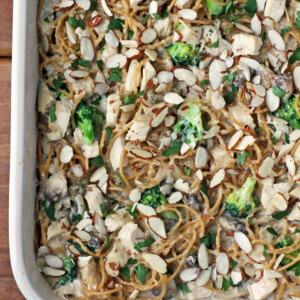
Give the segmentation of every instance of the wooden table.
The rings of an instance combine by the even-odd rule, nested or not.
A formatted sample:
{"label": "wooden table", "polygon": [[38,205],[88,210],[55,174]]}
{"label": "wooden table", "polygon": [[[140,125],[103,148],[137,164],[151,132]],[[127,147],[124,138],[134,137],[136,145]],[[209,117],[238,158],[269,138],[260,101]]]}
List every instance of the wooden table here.
{"label": "wooden table", "polygon": [[1,215],[0,238],[0,299],[13,299],[15,300],[24,299],[16,284],[11,270],[9,254],[8,221],[9,182],[10,132],[10,85],[11,63],[11,51],[12,47],[11,43],[12,39],[12,0],[0,0],[0,18],[1,22],[0,39],[0,142],[0,209]]}

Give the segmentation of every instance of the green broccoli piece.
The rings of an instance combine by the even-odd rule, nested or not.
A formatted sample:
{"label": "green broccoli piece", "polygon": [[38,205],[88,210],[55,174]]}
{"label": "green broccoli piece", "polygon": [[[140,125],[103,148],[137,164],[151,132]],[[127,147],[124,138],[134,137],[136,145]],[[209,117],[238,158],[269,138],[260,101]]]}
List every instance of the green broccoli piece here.
{"label": "green broccoli piece", "polygon": [[[209,13],[213,15],[218,15],[222,13],[224,9],[225,6],[218,4],[210,0],[206,0],[206,3]],[[216,0],[219,2],[225,2],[222,0]]]}
{"label": "green broccoli piece", "polygon": [[300,129],[300,120],[296,112],[295,107],[295,97],[293,97],[286,101],[287,102],[282,103],[278,110],[274,112],[274,116],[280,118],[281,118],[289,122],[289,124],[294,130],[296,129]]}
{"label": "green broccoli piece", "polygon": [[69,257],[67,257],[63,258],[64,265],[64,269],[66,272],[67,273],[63,276],[59,278],[59,283],[61,286],[66,284],[68,282],[73,282],[73,281],[77,276],[77,269],[76,265],[71,256]]}
{"label": "green broccoli piece", "polygon": [[[287,247],[293,244],[294,242],[293,238],[289,237],[284,239],[283,239],[276,244],[275,247],[277,249],[284,248],[282,247]],[[294,272],[296,276],[300,276],[300,261],[287,269],[288,271],[292,271]],[[285,257],[281,260],[280,265],[284,266],[290,264],[292,261],[292,259],[287,257]],[[300,253],[300,249],[297,250],[290,253],[289,254],[289,255],[296,258]]]}
{"label": "green broccoli piece", "polygon": [[240,189],[233,192],[226,198],[226,201],[225,210],[229,212],[232,217],[240,218],[244,218],[248,216],[248,215],[255,206],[255,201],[254,203],[252,195],[256,182],[256,180],[252,177],[248,177],[246,181]]}
{"label": "green broccoli piece", "polygon": [[103,123],[103,119],[102,115],[97,108],[89,106],[87,103],[81,102],[78,106],[75,113],[75,121],[78,126],[83,130],[84,138],[85,142],[89,145],[93,143],[94,139],[96,133],[99,133],[99,128],[102,123]]}
{"label": "green broccoli piece", "polygon": [[167,47],[167,51],[169,54],[172,60],[175,65],[186,66],[193,66],[199,64],[200,61],[202,57],[200,52],[200,48],[199,45],[197,45],[187,44],[182,42],[178,42],[171,45],[171,46]]}
{"label": "green broccoli piece", "polygon": [[154,208],[155,208],[160,205],[163,205],[167,204],[166,197],[160,192],[160,188],[163,184],[163,182],[160,183],[160,184],[152,188],[147,189],[142,193],[140,203],[145,205],[149,205]]}
{"label": "green broccoli piece", "polygon": [[173,132],[178,133],[176,134],[181,135],[182,142],[189,144],[193,142],[197,143],[202,140],[204,131],[203,125],[201,117],[201,110],[198,106],[193,103],[191,103],[189,107],[189,110],[185,117],[174,125],[173,130]]}

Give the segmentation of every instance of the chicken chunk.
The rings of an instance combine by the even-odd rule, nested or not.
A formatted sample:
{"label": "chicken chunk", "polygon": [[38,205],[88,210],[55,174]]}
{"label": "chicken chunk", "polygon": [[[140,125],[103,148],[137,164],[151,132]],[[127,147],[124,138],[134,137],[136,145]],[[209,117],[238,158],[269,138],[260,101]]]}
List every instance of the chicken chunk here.
{"label": "chicken chunk", "polygon": [[119,109],[122,104],[122,103],[120,100],[120,99],[119,95],[115,94],[111,95],[107,98],[107,103],[106,122],[106,126],[114,128],[116,125],[117,120],[119,113]]}
{"label": "chicken chunk", "polygon": [[102,214],[100,208],[100,204],[102,204],[104,203],[104,199],[102,194],[100,190],[97,186],[96,184],[90,184],[89,186],[88,184],[87,190],[85,196],[85,198],[88,204],[90,213],[93,214],[95,213],[93,212],[98,212],[102,217]]}
{"label": "chicken chunk", "polygon": [[300,221],[300,201],[296,203],[293,208],[291,212],[288,216],[288,220],[293,221]]}
{"label": "chicken chunk", "polygon": [[38,92],[38,111],[42,113],[42,114],[46,114],[49,110],[51,105],[55,100],[55,98],[53,92],[50,91],[45,82],[41,82],[39,85]]}
{"label": "chicken chunk", "polygon": [[[123,137],[118,137],[113,144],[110,153],[110,159],[113,169],[116,170],[120,167],[121,155],[124,149],[124,144],[125,142]],[[128,160],[127,157],[125,157],[123,163],[123,167],[127,165]]]}
{"label": "chicken chunk", "polygon": [[261,47],[263,43],[260,37],[259,37],[249,34],[244,33],[241,33],[233,35],[233,51],[235,56],[246,55],[258,55]]}
{"label": "chicken chunk", "polygon": [[152,117],[145,114],[143,115],[141,115],[133,124],[129,130],[127,134],[125,139],[128,140],[137,141],[145,141],[148,133],[150,130],[150,125],[149,125],[151,118]]}
{"label": "chicken chunk", "polygon": [[165,18],[161,19],[163,20],[157,20],[154,24],[154,29],[155,29],[157,33],[160,38],[166,37],[170,35],[172,31],[172,25],[171,18],[169,17]]}
{"label": "chicken chunk", "polygon": [[93,257],[89,256],[90,257],[79,257],[78,259],[78,263],[80,274],[82,281],[88,288],[89,289],[96,289],[97,285],[99,285],[101,280],[100,274],[96,263]]}
{"label": "chicken chunk", "polygon": [[[132,60],[129,66],[128,72],[125,83],[125,92],[129,94],[133,93],[134,92],[135,82],[135,78],[137,74],[137,70],[139,63],[137,60]],[[140,74],[138,74],[137,82],[136,83],[138,88],[140,85],[141,81]]]}
{"label": "chicken chunk", "polygon": [[141,88],[140,89],[144,91],[150,79],[154,78],[156,74],[156,71],[150,62],[147,61],[143,69],[142,76]]}
{"label": "chicken chunk", "polygon": [[265,7],[264,14],[267,18],[268,17],[272,18],[275,22],[279,22],[284,13],[286,0],[268,0]]}
{"label": "chicken chunk", "polygon": [[68,195],[67,182],[66,177],[64,171],[59,171],[48,178],[45,185],[45,193],[47,198],[52,201],[57,201],[67,196]]}
{"label": "chicken chunk", "polygon": [[272,294],[272,292],[276,289],[278,284],[277,283],[276,279],[272,278],[268,278],[262,277],[262,279],[260,281],[252,283],[253,284],[248,285],[248,290],[250,295],[253,300],[261,300],[265,299]]}

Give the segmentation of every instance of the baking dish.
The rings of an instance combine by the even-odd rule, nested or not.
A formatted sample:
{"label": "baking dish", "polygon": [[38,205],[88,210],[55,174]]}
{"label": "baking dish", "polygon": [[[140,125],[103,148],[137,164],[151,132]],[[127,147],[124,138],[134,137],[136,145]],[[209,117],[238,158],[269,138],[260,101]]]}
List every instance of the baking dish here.
{"label": "baking dish", "polygon": [[36,24],[35,20],[37,8],[38,0],[14,0],[13,25],[13,47],[11,97],[11,150],[10,173],[9,221],[9,233],[11,265],[15,279],[21,291],[26,298],[32,300],[41,299],[48,300],[57,298],[49,288],[41,276],[36,264],[33,240],[34,238],[34,227],[35,220],[34,215],[35,195],[36,141],[36,126],[35,107],[38,77],[38,66],[37,43]]}

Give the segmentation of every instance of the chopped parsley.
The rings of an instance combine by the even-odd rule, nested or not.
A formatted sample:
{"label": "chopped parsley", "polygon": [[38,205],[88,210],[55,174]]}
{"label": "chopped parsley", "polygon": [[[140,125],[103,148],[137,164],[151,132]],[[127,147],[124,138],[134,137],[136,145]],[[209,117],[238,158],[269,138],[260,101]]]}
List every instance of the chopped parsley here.
{"label": "chopped parsley", "polygon": [[131,40],[134,34],[135,33],[131,30],[128,30],[127,33],[128,36],[128,40]]}
{"label": "chopped parsley", "polygon": [[289,59],[289,63],[292,64],[299,60],[300,60],[300,47],[298,48],[294,51],[292,55]]}
{"label": "chopped parsley", "polygon": [[119,172],[118,171],[118,176],[121,182],[121,186],[122,188],[125,184],[124,180]]}
{"label": "chopped parsley", "polygon": [[98,156],[89,160],[90,164],[96,166],[101,166],[105,165],[105,163],[102,157],[100,156]]}
{"label": "chopped parsley", "polygon": [[285,91],[275,86],[274,88],[273,86],[273,91],[272,89],[274,95],[278,96],[280,98],[284,97],[286,93]]}
{"label": "chopped parsley", "polygon": [[135,259],[129,258],[127,262],[127,264],[133,264],[133,265],[137,263],[138,262],[137,259]]}
{"label": "chopped parsley", "polygon": [[51,103],[50,111],[49,112],[50,122],[53,122],[57,120],[57,118],[55,112],[55,108],[54,103]]}
{"label": "chopped parsley", "polygon": [[224,291],[227,291],[229,289],[230,285],[231,285],[229,280],[227,280],[224,276],[223,278],[222,285],[221,289]]}
{"label": "chopped parsley", "polygon": [[154,243],[155,242],[154,238],[151,237],[142,242],[138,242],[135,246],[134,248],[139,252],[140,252],[141,248],[148,247]]}
{"label": "chopped parsley", "polygon": [[238,263],[238,262],[232,259],[231,260],[231,268],[233,269]]}
{"label": "chopped parsley", "polygon": [[136,100],[138,96],[142,96],[144,95],[144,91],[141,91],[136,94],[132,94],[130,95],[126,94],[123,100],[123,104],[131,104],[135,103]]}
{"label": "chopped parsley", "polygon": [[201,242],[206,245],[208,249],[213,249],[216,243],[216,234],[212,231],[211,230],[208,234],[208,235],[205,236],[200,239]]}
{"label": "chopped parsley", "polygon": [[182,293],[187,294],[192,292],[193,291],[189,290],[186,283],[180,283],[176,285],[178,286],[177,287]]}
{"label": "chopped parsley", "polygon": [[115,30],[121,30],[122,28],[122,20],[118,18],[113,19],[111,20],[109,26],[107,27],[111,30],[117,29]]}
{"label": "chopped parsley", "polygon": [[121,270],[120,271],[121,275],[129,279],[131,278],[130,273],[130,271],[128,267],[123,267],[119,269]]}
{"label": "chopped parsley", "polygon": [[292,29],[291,28],[290,26],[285,26],[287,27],[283,27],[281,30],[281,35],[283,36]]}
{"label": "chopped parsley", "polygon": [[248,0],[245,5],[244,8],[245,12],[251,16],[253,17],[254,15],[257,11],[257,9],[258,9],[256,0]]}
{"label": "chopped parsley", "polygon": [[214,48],[218,48],[219,46],[219,37],[218,40],[216,42],[212,43],[206,44],[206,47]]}
{"label": "chopped parsley", "polygon": [[205,180],[202,180],[201,184],[200,189],[203,194],[205,194],[209,201],[210,201],[210,196],[209,196]]}
{"label": "chopped parsley", "polygon": [[290,212],[291,211],[287,209],[283,211],[281,211],[272,215],[273,218],[277,220],[280,220],[287,216]]}
{"label": "chopped parsley", "polygon": [[264,245],[264,250],[263,254],[266,258],[268,256],[267,249],[268,249],[267,245]]}
{"label": "chopped parsley", "polygon": [[110,242],[109,235],[107,235],[106,238],[106,245],[105,243],[107,250],[110,246]]}
{"label": "chopped parsley", "polygon": [[140,264],[136,267],[134,267],[134,270],[137,275],[139,281],[143,284],[145,284],[146,279],[148,271],[148,268],[143,266],[144,265]]}
{"label": "chopped parsley", "polygon": [[158,13],[153,13],[152,16],[154,16],[157,20],[161,20],[167,17],[168,15],[168,13],[165,9],[160,16]]}
{"label": "chopped parsley", "polygon": [[246,158],[247,157],[251,158],[251,154],[250,152],[240,153],[238,151],[237,156],[237,165],[239,166],[243,166]]}
{"label": "chopped parsley", "polygon": [[273,235],[278,236],[279,236],[279,235],[273,227],[267,227],[267,231]]}
{"label": "chopped parsley", "polygon": [[101,60],[96,60],[96,63],[100,71],[103,71],[103,61]]}
{"label": "chopped parsley", "polygon": [[75,28],[75,29],[79,27],[83,30],[85,29],[86,25],[84,21],[80,20],[78,20],[74,17],[72,17],[70,16],[68,20],[70,25],[74,28]]}
{"label": "chopped parsley", "polygon": [[112,129],[108,127],[105,128],[106,132],[106,133],[108,140],[110,140],[112,136]]}
{"label": "chopped parsley", "polygon": [[79,64],[80,65],[87,68],[88,67],[90,66],[90,62],[79,58],[80,59],[76,59],[71,63],[71,67],[74,69],[78,69],[79,68]]}
{"label": "chopped parsley", "polygon": [[227,81],[228,79],[229,84],[232,84],[236,75],[236,72],[229,74],[224,76],[222,80],[223,80],[223,82]]}
{"label": "chopped parsley", "polygon": [[46,200],[43,200],[41,203],[44,209],[45,214],[51,219],[51,220],[56,221],[55,214],[55,205],[52,201],[48,206]]}
{"label": "chopped parsley", "polygon": [[74,223],[78,221],[81,221],[82,219],[82,218],[81,214],[76,214],[78,215],[73,215],[72,218],[71,222]]}
{"label": "chopped parsley", "polygon": [[122,78],[121,80],[122,74],[122,73],[119,67],[115,67],[117,68],[111,68],[111,73],[109,79],[110,82],[121,82],[122,84]]}
{"label": "chopped parsley", "polygon": [[209,84],[209,81],[205,79],[206,80],[201,81],[200,84],[202,86]]}
{"label": "chopped parsley", "polygon": [[164,156],[168,157],[175,154],[179,152],[181,147],[181,142],[179,140],[175,140],[170,148],[166,149],[163,153]]}

